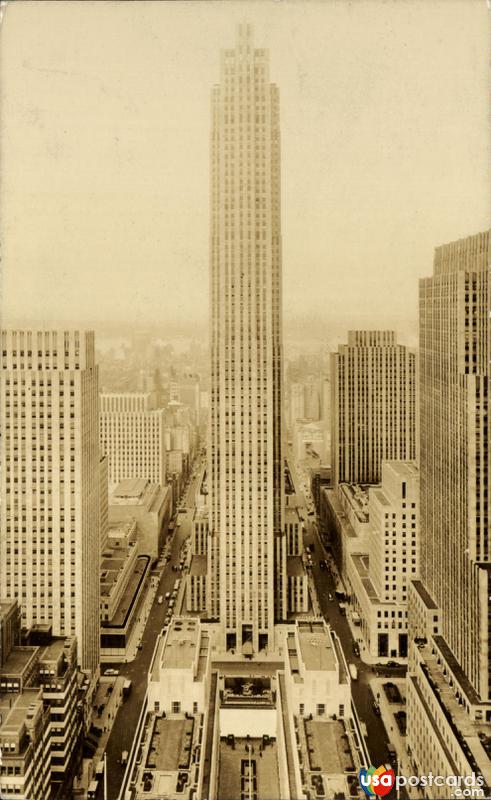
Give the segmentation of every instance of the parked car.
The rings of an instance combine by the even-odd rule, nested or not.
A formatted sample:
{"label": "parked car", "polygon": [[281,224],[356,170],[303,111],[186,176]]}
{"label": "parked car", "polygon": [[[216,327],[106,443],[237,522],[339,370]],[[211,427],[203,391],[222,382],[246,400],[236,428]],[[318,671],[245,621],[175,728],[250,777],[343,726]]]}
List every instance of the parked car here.
{"label": "parked car", "polygon": [[387,667],[394,668],[401,667],[402,665],[398,662],[393,660],[389,660],[387,663]]}
{"label": "parked car", "polygon": [[373,710],[376,716],[380,716],[381,713],[379,704],[376,702],[374,702],[372,708],[373,706]]}
{"label": "parked car", "polygon": [[357,656],[361,655],[360,654],[360,648],[358,643],[357,642],[353,642],[353,653]]}

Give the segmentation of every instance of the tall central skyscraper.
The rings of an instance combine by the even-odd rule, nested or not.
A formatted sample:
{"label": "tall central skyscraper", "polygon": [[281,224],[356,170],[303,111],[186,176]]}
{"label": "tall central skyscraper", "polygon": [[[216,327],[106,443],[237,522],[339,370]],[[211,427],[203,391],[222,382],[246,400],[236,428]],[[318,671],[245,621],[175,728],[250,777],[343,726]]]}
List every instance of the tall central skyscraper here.
{"label": "tall central skyscraper", "polygon": [[279,99],[277,87],[269,82],[267,50],[253,48],[251,25],[240,25],[236,48],[222,52],[220,84],[212,89],[210,287],[211,309],[211,390],[209,448],[210,513],[209,570],[211,577],[208,607],[210,615],[219,618],[225,647],[252,653],[272,645],[274,620],[284,618],[286,602],[286,551],[283,534],[282,373],[280,177]]}

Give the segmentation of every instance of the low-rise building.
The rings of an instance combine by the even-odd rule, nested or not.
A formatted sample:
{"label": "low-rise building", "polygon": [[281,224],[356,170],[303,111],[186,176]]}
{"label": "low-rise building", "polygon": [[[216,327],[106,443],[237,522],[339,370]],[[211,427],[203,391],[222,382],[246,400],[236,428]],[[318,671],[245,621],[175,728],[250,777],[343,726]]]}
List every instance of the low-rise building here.
{"label": "low-rise building", "polygon": [[0,607],[0,631],[8,622],[14,629],[9,642],[3,650],[3,658],[0,668],[0,748],[2,755],[0,762],[0,796],[7,797],[43,798],[69,796],[73,779],[81,754],[81,743],[83,716],[78,700],[77,646],[75,638],[52,637],[50,626],[35,626],[28,633],[25,646],[16,644],[20,639],[20,619],[17,603],[1,602]]}
{"label": "low-rise building", "polygon": [[[468,783],[469,796],[488,797],[491,787],[491,726],[483,714],[483,705],[477,693],[458,664],[440,632],[441,618],[440,610],[420,580],[413,580],[409,592],[409,628],[411,635],[407,681],[407,744],[410,767],[416,775],[468,776],[473,776],[481,781],[482,794],[471,794],[472,788]],[[432,800],[448,800],[455,795],[455,787],[432,785],[422,789],[412,787],[410,797]]]}
{"label": "low-rise building", "polygon": [[128,479],[120,482],[114,489],[110,496],[109,503],[109,522],[120,522],[136,520],[137,524],[137,536],[139,552],[156,558],[162,550],[168,530],[168,526],[172,515],[172,495],[170,486],[161,486],[144,479]]}

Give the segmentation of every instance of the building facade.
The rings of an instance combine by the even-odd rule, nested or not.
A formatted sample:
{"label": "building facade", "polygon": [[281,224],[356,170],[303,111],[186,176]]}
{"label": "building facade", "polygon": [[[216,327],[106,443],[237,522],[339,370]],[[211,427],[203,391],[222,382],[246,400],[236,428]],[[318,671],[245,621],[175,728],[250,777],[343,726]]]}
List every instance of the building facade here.
{"label": "building facade", "polygon": [[378,483],[380,479],[380,465],[382,460],[414,460],[416,456],[416,355],[410,349],[397,343],[396,333],[392,331],[349,331],[347,344],[340,345],[338,352],[331,355],[331,457],[334,483]]}
{"label": "building facade", "polygon": [[[408,684],[408,739],[415,763],[424,769],[431,753],[430,739],[436,739],[438,760],[483,774],[490,785],[491,685],[491,547],[489,499],[491,489],[489,423],[490,385],[491,247],[489,231],[435,249],[433,276],[420,280],[420,358],[421,580],[413,585],[410,622],[414,642]],[[451,729],[451,747],[442,748],[441,741],[447,729]]]}
{"label": "building facade", "polygon": [[156,395],[152,393],[100,393],[100,450],[108,457],[108,476],[110,489],[123,479],[143,478],[164,486],[166,478],[165,433],[164,410],[157,408]]}
{"label": "building facade", "polygon": [[94,336],[93,332],[63,331],[3,330],[1,334],[0,402],[1,452],[2,472],[0,482],[0,585],[4,594],[18,598],[22,611],[23,626],[29,628],[36,624],[51,624],[54,636],[77,636],[79,663],[82,669],[94,672],[99,665],[99,527],[100,523],[98,417],[98,371],[94,357]]}
{"label": "building facade", "polygon": [[279,97],[277,87],[269,82],[268,52],[253,47],[251,25],[240,25],[236,48],[222,52],[220,82],[212,91],[210,285],[211,307],[211,383],[208,473],[210,494],[209,595],[209,615],[220,619],[223,642],[228,649],[257,652],[273,644],[275,618],[286,617],[286,551],[283,524],[284,491],[283,486],[281,280]]}

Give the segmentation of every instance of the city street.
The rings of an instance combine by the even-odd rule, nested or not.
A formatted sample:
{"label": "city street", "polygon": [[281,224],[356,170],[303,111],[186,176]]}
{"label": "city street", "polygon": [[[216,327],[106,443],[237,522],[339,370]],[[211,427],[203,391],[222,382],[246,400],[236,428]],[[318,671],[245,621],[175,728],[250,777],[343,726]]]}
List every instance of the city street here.
{"label": "city street", "polygon": [[[312,555],[313,566],[311,571],[321,612],[339,638],[347,662],[355,664],[358,672],[358,680],[351,683],[353,699],[360,721],[366,724],[367,732],[366,742],[373,766],[390,762],[386,745],[390,740],[380,717],[376,715],[373,709],[374,698],[368,682],[377,674],[373,669],[353,653],[353,637],[346,617],[341,614],[335,595],[335,581],[331,573],[320,568],[320,561],[325,559],[327,554],[320,539],[314,516],[308,516],[307,501],[302,508],[305,521],[304,545],[314,545]],[[290,463],[290,471],[298,499],[305,495],[299,476]],[[334,599],[329,601],[329,593]]]}
{"label": "city street", "polygon": [[[104,664],[102,670],[112,667],[118,669],[120,675],[133,681],[131,692],[118,711],[106,748],[107,766],[107,800],[117,800],[126,767],[121,764],[121,756],[124,749],[130,753],[147,688],[147,677],[157,638],[162,629],[167,612],[168,602],[165,598],[165,592],[172,592],[176,580],[183,573],[174,571],[171,567],[179,565],[181,547],[191,532],[195,496],[202,480],[205,466],[199,462],[195,477],[191,479],[187,490],[178,507],[187,509],[186,514],[177,514],[176,526],[168,563],[161,570],[161,575],[156,598],[160,595],[164,596],[163,604],[159,605],[156,599],[149,615],[141,642],[142,646],[138,651],[135,659],[129,663]],[[101,780],[98,790],[97,799],[104,800],[103,783]]]}

